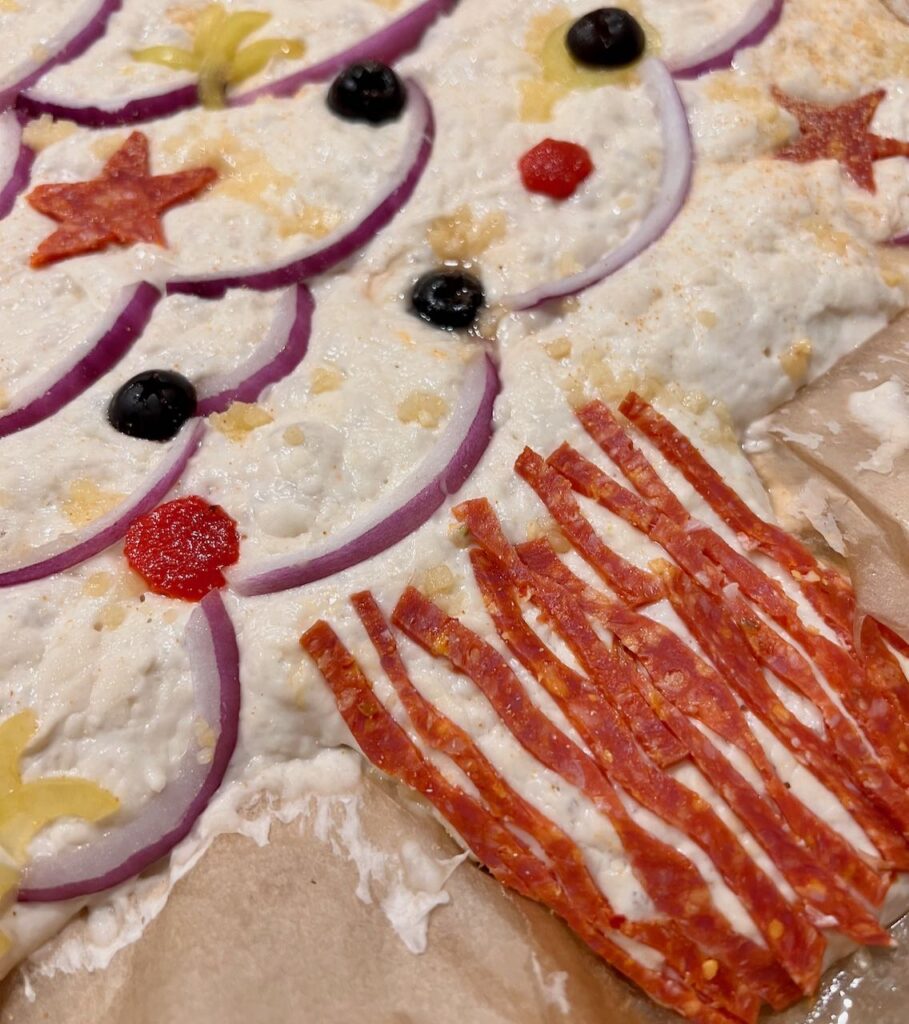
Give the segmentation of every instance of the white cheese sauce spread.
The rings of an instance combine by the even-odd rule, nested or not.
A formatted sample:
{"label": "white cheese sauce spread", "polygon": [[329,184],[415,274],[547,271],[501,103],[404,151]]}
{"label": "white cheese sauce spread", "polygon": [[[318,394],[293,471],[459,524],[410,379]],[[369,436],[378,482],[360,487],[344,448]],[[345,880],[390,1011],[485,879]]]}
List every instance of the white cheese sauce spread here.
{"label": "white cheese sauce spread", "polygon": [[[527,119],[547,32],[590,9],[589,1],[462,0],[397,67],[430,96],[438,126],[432,160],[413,197],[390,225],[343,267],[310,282],[316,305],[310,349],[298,369],[263,395],[251,416],[216,417],[175,491],[221,504],[239,524],[243,562],[305,551],[363,516],[428,454],[455,405],[466,364],[490,345],[503,376],[493,441],[458,497],[487,496],[515,541],[550,529],[545,509],[511,469],[524,444],[546,454],[565,439],[613,473],[574,419],[570,406],[584,395],[613,401],[634,385],[645,389],[754,508],[771,516],[763,490],[735,442],[735,431],[780,403],[887,322],[909,299],[908,265],[881,243],[909,227],[909,174],[902,158],[876,162],[876,194],[859,190],[832,160],[800,165],[771,158],[795,134],[795,121],[771,100],[772,84],[808,100],[835,102],[885,88],[873,128],[881,135],[909,138],[909,86],[904,59],[909,33],[877,0],[787,0],[782,22],[762,45],[739,55],[734,68],[680,84],[697,148],[693,193],[665,237],[620,272],[577,298],[529,315],[489,311],[478,336],[443,333],[409,313],[406,297],[418,275],[444,261],[465,261],[482,277],[490,302],[575,271],[621,243],[645,217],[658,186],[663,157],[659,113],[636,75],[596,89],[565,91],[544,120]],[[196,108],[145,125],[155,175],[207,164],[220,172],[213,188],[163,217],[168,248],[139,244],[30,269],[27,259],[52,226],[21,197],[0,227],[0,400],[5,405],[84,342],[125,283],[246,268],[287,259],[363,216],[407,146],[409,115],[380,128],[340,120],[325,106],[326,85],[308,85],[296,97],[214,112]],[[169,781],[194,729],[189,665],[181,640],[192,606],[146,592],[117,545],[70,571],[0,593],[0,668],[7,714],[33,708],[40,730],[25,759],[25,778],[63,772],[94,780],[115,793],[127,818]],[[225,787],[174,859],[185,864],[216,830],[234,826],[237,792],[281,791],[281,772],[314,786],[300,760],[349,777],[349,759],[325,758],[325,748],[354,744],[321,677],[298,646],[301,631],[323,616],[336,627],[397,719],[414,734],[346,597],[369,588],[388,613],[406,584],[445,579],[434,598],[486,638],[493,636],[464,551],[452,543],[448,503],[415,534],[366,564],[301,589],[248,600],[223,592],[238,634],[243,692],[240,739]],[[105,412],[115,388],[143,368],[176,369],[198,385],[241,364],[267,332],[283,292],[233,291],[214,301],[176,295],[159,301],[146,330],[118,365],[53,417],[0,441],[0,562],[23,554],[108,512],[140,485],[167,449],[113,431]],[[640,919],[654,914],[609,823],[583,794],[535,761],[515,740],[474,685],[402,639],[402,652],[420,691],[473,736],[504,778],[579,843],[593,875],[620,915]],[[125,0],[98,44],[42,79],[37,94],[105,107],[192,81],[191,75],[130,59],[131,51],[155,45],[187,46],[194,7],[171,0]],[[227,9],[271,12],[262,35],[301,40],[306,56],[275,61],[242,87],[260,85],[338,52],[417,6],[405,0],[230,0]],[[90,130],[41,118],[25,129],[37,154],[30,185],[92,179],[126,138],[129,129]],[[655,33],[658,54],[675,60],[736,25],[750,0],[643,0],[633,6]],[[546,136],[580,143],[590,152],[596,171],[564,204],[526,192],[516,169],[519,156]],[[70,18],[79,4],[0,0],[0,76]],[[794,794],[860,848],[874,850],[846,809],[755,721],[754,732]],[[623,794],[632,817],[693,860],[734,927],[760,941],[755,924],[702,850]],[[0,920],[15,942],[0,966],[7,969],[63,924],[76,907],[16,907]],[[659,550],[610,514],[581,501],[608,545],[644,567]],[[688,763],[673,772],[713,802],[761,867],[786,891],[786,884],[699,771]],[[658,469],[693,514],[738,544],[678,473],[645,444]],[[67,820],[40,833],[33,854],[91,840],[97,827]],[[566,734],[581,742],[552,700],[519,668],[531,697]],[[811,728],[821,728],[816,709],[781,689],[789,708]],[[647,611],[697,646],[666,602]],[[448,778],[470,786],[448,759],[429,754]],[[593,583],[584,562],[568,553],[566,563]],[[791,579],[762,563],[795,596]]]}

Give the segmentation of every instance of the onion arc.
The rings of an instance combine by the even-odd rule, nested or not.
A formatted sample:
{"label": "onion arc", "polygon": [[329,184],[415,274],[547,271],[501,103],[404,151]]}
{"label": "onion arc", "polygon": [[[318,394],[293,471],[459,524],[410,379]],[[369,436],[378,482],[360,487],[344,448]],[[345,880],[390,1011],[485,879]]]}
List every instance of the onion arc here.
{"label": "onion arc", "polygon": [[79,530],[64,535],[15,559],[0,562],[0,588],[16,586],[41,579],[76,566],[104,550],[124,537],[133,521],[156,507],[180,478],[199,445],[205,430],[204,421],[196,419],[187,424],[156,467],[130,497],[106,515]]}
{"label": "onion arc", "polygon": [[675,78],[693,79],[709,72],[729,68],[739,51],[760,44],[778,24],[782,15],[785,0],[753,0],[741,19],[731,28],[698,51],[666,61]]}
{"label": "onion arc", "polygon": [[35,155],[32,149],[24,143],[21,122],[13,111],[0,112],[0,219],[6,217],[12,209],[18,195],[27,186],[32,163]]}
{"label": "onion arc", "polygon": [[113,823],[94,841],[57,854],[35,858],[23,870],[18,897],[20,902],[50,902],[88,896],[129,880],[171,851],[176,844],[187,836],[222,783],[237,742],[241,701],[238,646],[235,630],[219,593],[214,590],[191,612],[183,640],[191,667],[195,716],[217,732],[213,750],[202,748],[195,731],[173,778],[162,791],[152,796],[134,818],[121,824]]}
{"label": "onion arc", "polygon": [[310,340],[315,303],[312,294],[306,286],[302,284],[288,290],[279,302],[271,327],[262,342],[247,361],[233,371],[211,378],[197,389],[197,415],[204,416],[223,411],[233,402],[256,402],[265,388],[283,379],[295,370],[305,356]]}
{"label": "onion arc", "polygon": [[617,247],[584,269],[572,275],[502,299],[501,304],[507,309],[520,312],[534,310],[549,302],[575,296],[619,271],[662,237],[681,211],[690,191],[694,167],[694,148],[685,107],[677,87],[665,65],[652,57],[643,63],[640,70],[646,89],[652,96],[660,118],[664,150],[662,174],[655,199],[648,213],[631,235]]}
{"label": "onion arc", "polygon": [[[458,0],[426,0],[375,33],[323,60],[274,81],[229,98],[230,106],[248,105],[263,97],[291,97],[304,85],[327,81],[350,64],[366,59],[376,59],[391,64],[415,49],[436,20],[453,9]],[[65,97],[37,87],[23,93],[18,100],[18,108],[30,116],[45,114],[67,119],[86,127],[116,127],[164,117],[195,106],[198,102],[196,83],[188,83],[160,92],[114,100],[111,104],[73,104]]]}
{"label": "onion arc", "polygon": [[104,34],[110,17],[120,9],[123,0],[84,0],[69,20],[42,48],[40,52],[34,52],[0,80],[0,110],[6,109],[14,104],[19,94],[37,81],[54,67],[71,61],[82,54]]}
{"label": "onion arc", "polygon": [[47,419],[85,391],[122,358],[145,329],[161,296],[157,288],[145,281],[122,288],[90,336],[59,364],[21,392],[13,395],[0,415],[0,439]]}
{"label": "onion arc", "polygon": [[341,530],[338,534],[298,555],[278,557],[245,568],[241,565],[228,573],[228,585],[241,596],[264,595],[302,586],[333,575],[373,557],[392,547],[424,524],[468,479],[486,450],[492,437],[494,405],[500,389],[500,379],[494,363],[486,354],[473,360],[466,370],[457,404],[446,426],[425,459],[400,486],[378,501],[366,517]]}
{"label": "onion arc", "polygon": [[366,213],[352,226],[343,226],[317,244],[277,261],[243,270],[173,278],[167,284],[167,294],[184,293],[206,298],[219,298],[230,288],[243,287],[259,290],[269,290],[300,282],[328,271],[359,251],[393,220],[413,194],[430,160],[435,137],[435,118],[429,98],[415,81],[407,80],[409,129],[408,139],[398,165],[369,205]]}

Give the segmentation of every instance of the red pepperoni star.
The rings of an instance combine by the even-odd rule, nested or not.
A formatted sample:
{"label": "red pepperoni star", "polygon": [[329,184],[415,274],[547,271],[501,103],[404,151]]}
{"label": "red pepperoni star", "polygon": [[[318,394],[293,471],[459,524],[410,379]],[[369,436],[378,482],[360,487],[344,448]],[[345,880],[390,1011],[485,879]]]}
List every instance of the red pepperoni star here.
{"label": "red pepperoni star", "polygon": [[38,186],[26,197],[32,207],[61,225],[55,232],[42,241],[30,258],[30,266],[37,268],[81,254],[102,250],[112,244],[127,246],[141,241],[166,246],[160,218],[164,211],[175,205],[188,201],[218,178],[214,168],[202,167],[162,176],[150,176],[148,138],[139,131],[132,133],[120,149],[110,157],[98,178],[73,184],[51,184]]}
{"label": "red pepperoni star", "polygon": [[878,107],[887,94],[881,89],[844,104],[835,106],[819,105],[791,97],[774,86],[773,93],[774,100],[795,116],[799,122],[800,136],[794,143],[777,152],[777,158],[803,163],[824,159],[835,159],[845,168],[857,185],[873,193],[876,189],[873,165],[874,161],[897,156],[909,156],[909,142],[878,136],[869,130]]}

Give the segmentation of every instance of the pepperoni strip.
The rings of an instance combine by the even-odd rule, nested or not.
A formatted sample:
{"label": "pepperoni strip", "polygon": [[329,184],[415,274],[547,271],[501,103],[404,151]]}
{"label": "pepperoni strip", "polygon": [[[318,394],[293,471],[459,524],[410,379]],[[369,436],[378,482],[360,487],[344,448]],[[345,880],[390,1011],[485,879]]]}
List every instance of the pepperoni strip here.
{"label": "pepperoni strip", "polygon": [[[867,823],[869,835],[881,835],[888,853],[897,853],[901,863],[906,855],[898,850],[903,845],[889,823],[856,790],[849,773],[856,768],[891,792],[898,805],[909,806],[906,796],[881,769],[860,767],[869,760],[862,738],[821,687],[807,664],[794,680],[803,694],[820,702],[853,758],[844,766],[835,759],[834,753],[790,712],[767,683],[759,664],[762,659],[785,671],[780,677],[788,684],[792,679],[790,654],[799,657],[765,622],[755,616],[737,592],[724,593],[722,576],[703,551],[694,536],[615,481],[566,443],[547,460],[581,493],[622,517],[662,546],[689,575],[706,590],[701,599],[708,604],[707,614],[690,616],[678,605],[683,599],[678,590],[669,598],[726,679],[739,691],[750,708],[792,752],[834,792],[859,822]],[[888,885],[885,879],[871,871],[840,835],[811,814],[807,820],[801,803],[786,816],[794,828],[793,812],[803,820],[797,831],[813,844],[830,868],[854,884],[859,892],[875,904],[882,902]],[[782,810],[790,800],[784,790],[778,803]]]}
{"label": "pepperoni strip", "polygon": [[[532,486],[568,539],[589,563],[619,595],[626,598],[629,592],[637,594],[639,599],[628,602],[634,605],[643,603],[645,593],[648,601],[660,599],[662,589],[656,578],[619,558],[602,542],[590,523],[582,514],[570,486],[562,476],[548,467],[541,457],[526,447],[515,465],[516,472]],[[623,679],[616,680],[612,670],[609,674],[611,692],[624,691],[621,701],[621,709],[638,741],[658,765],[665,768],[683,759],[687,752],[672,733],[663,725],[641,698],[639,693]],[[622,565],[624,575],[618,577],[611,563],[617,559]],[[608,661],[608,652],[604,652],[603,660]],[[628,579],[634,581],[632,585],[625,585]]]}
{"label": "pepperoni strip", "polygon": [[[766,951],[735,931],[715,908],[708,887],[694,865],[680,853],[640,828],[631,833],[623,827],[629,816],[612,785],[593,760],[561,733],[533,703],[504,659],[481,639],[411,588],[404,593],[392,617],[395,624],[436,657],[443,657],[475,682],[521,744],[541,762],[587,795],[602,813],[619,828],[620,837],[632,843],[626,850],[637,870],[655,879],[652,896],[660,912],[677,921],[680,927],[707,952],[736,972],[742,983],[754,989],[774,1005],[789,1005],[798,998],[798,990]],[[630,736],[627,744],[636,750]],[[705,803],[706,814],[714,814]]]}
{"label": "pepperoni strip", "polygon": [[649,573],[626,561],[603,542],[587,519],[583,515],[570,487],[560,475],[549,470],[542,458],[526,447],[515,463],[515,470],[536,492],[567,538],[597,573],[621,598],[634,607],[660,600],[663,596],[658,581]]}
{"label": "pepperoni strip", "polygon": [[[637,679],[650,705],[690,748],[693,760],[730,805],[804,901],[825,916],[837,920],[840,930],[862,944],[891,945],[892,939],[873,916],[836,877],[837,872],[860,892],[870,888],[875,894],[884,882],[833,832],[807,811],[787,790],[754,737],[734,698],[717,674],[668,629],[616,603],[589,588],[560,561],[546,541],[521,546],[518,554],[531,566],[562,584],[610,629],[646,669],[651,681]],[[799,845],[776,809],[754,789],[686,716],[698,719],[720,737],[745,752],[759,772],[769,794],[797,836],[810,839],[809,849]],[[834,852],[820,850],[820,838],[834,841]]]}
{"label": "pepperoni strip", "polygon": [[667,968],[657,971],[646,968],[575,910],[549,869],[523,843],[478,802],[447,782],[440,772],[425,759],[373,693],[363,672],[328,624],[321,620],[301,637],[301,644],[314,660],[334,693],[338,708],[365,756],[378,768],[421,793],[440,811],[478,858],[501,883],[534,900],[544,903],[561,916],[598,955],[642,988],[655,1001],[700,1024],[729,1024],[730,1016],[703,1003],[697,994]]}
{"label": "pepperoni strip", "polygon": [[398,650],[397,643],[374,597],[369,592],[352,595],[351,601],[413,725],[423,740],[451,758],[469,777],[496,818],[534,838],[550,862],[565,894],[585,920],[595,922],[605,934],[612,928],[661,952],[671,967],[713,1005],[721,1005],[743,1021],[755,1021],[760,1002],[739,987],[726,967],[708,959],[669,922],[628,920],[617,914],[591,877],[580,848],[568,835],[519,795],[503,779],[466,732],[442,714],[414,687]]}
{"label": "pepperoni strip", "polygon": [[631,391],[620,405],[620,411],[647,437],[654,443],[671,465],[680,470],[688,481],[727,525],[792,574],[811,603],[826,622],[839,633],[842,640],[849,645],[852,641],[855,612],[855,598],[849,581],[839,573],[821,566],[803,544],[787,532],[757,516],[709,464],[693,444],[670,422],[638,395]]}
{"label": "pepperoni strip", "polygon": [[[827,726],[833,734],[839,754],[876,808],[891,818],[890,824],[867,812],[860,822],[884,857],[895,865],[904,862],[908,845],[893,833],[894,822],[902,834],[909,834],[907,824],[909,773],[905,768],[909,739],[902,716],[896,713],[891,700],[877,700],[863,670],[851,656],[824,637],[808,630],[799,617],[798,608],[778,584],[732,547],[714,531],[700,524],[693,530],[694,521],[636,447],[607,407],[595,401],[577,413],[588,432],[646,499],[669,519],[683,527],[686,533],[723,572],[755,604],[805,648],[843,702],[852,719],[860,725],[881,763],[868,756],[865,740],[819,684],[806,660],[758,617],[750,613],[744,601],[733,601],[739,624],[757,658],[787,684],[794,687],[821,709]],[[619,513],[621,502],[610,506]]]}
{"label": "pepperoni strip", "polygon": [[[736,838],[705,801],[652,764],[596,698],[593,683],[568,669],[526,626],[515,603],[516,615],[510,611],[506,622],[496,622],[501,634],[513,653],[560,704],[611,779],[644,806],[685,833],[710,856],[722,876],[747,908],[771,949],[796,982],[804,988],[819,971],[824,942],[804,917],[789,906],[769,879],[746,854]],[[474,538],[505,574],[504,578],[541,608],[573,649],[582,654],[592,630],[574,598],[556,586],[531,574],[507,541],[488,501],[470,501],[453,509],[456,517],[467,525]],[[487,588],[492,596],[508,589],[500,586]]]}

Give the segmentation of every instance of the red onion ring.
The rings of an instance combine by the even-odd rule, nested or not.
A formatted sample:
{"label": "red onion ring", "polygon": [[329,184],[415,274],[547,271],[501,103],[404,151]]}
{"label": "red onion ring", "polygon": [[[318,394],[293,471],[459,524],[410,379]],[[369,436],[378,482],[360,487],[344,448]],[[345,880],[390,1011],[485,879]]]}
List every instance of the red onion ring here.
{"label": "red onion ring", "polygon": [[66,534],[15,559],[0,563],[0,588],[15,586],[42,579],[80,564],[123,538],[133,520],[156,507],[179,479],[200,444],[205,428],[204,421],[197,419],[188,424],[153,471],[128,499],[109,513],[79,530]]}
{"label": "red onion ring", "polygon": [[122,289],[93,333],[65,359],[33,384],[14,396],[0,415],[0,439],[45,420],[81,394],[119,361],[143,332],[161,295],[156,287],[145,281]]}
{"label": "red onion ring", "polygon": [[[366,59],[375,59],[392,64],[417,47],[425,34],[438,18],[452,10],[459,0],[425,0],[421,4],[370,36],[318,63],[229,99],[229,106],[246,105],[266,96],[291,97],[304,85],[326,81],[351,64]],[[133,97],[124,102],[118,99],[113,107],[99,104],[75,105],[67,102],[66,97],[53,95],[39,89],[32,89],[20,95],[17,106],[31,117],[48,114],[56,118],[65,118],[87,127],[115,127],[164,117],[197,105],[198,97],[195,82],[161,92]]]}
{"label": "red onion ring", "polygon": [[51,902],[83,897],[105,890],[132,878],[172,850],[190,832],[223,781],[238,738],[241,697],[238,648],[235,630],[219,593],[212,590],[192,612],[183,637],[191,668],[195,715],[218,733],[210,759],[194,734],[178,766],[176,777],[160,792],[151,797],[132,820],[109,826],[97,840],[58,854],[35,858],[24,868],[18,896],[19,902]]}
{"label": "red onion ring", "polygon": [[500,389],[499,375],[489,355],[474,360],[467,368],[457,404],[444,430],[424,460],[399,487],[376,503],[366,517],[352,524],[324,542],[313,546],[303,554],[274,558],[245,569],[241,567],[228,573],[228,583],[235,592],[244,596],[264,595],[302,586],[340,572],[377,555],[398,543],[425,523],[467,481],[492,439],[494,403]]}
{"label": "red onion ring", "polygon": [[122,7],[122,0],[86,0],[70,20],[46,45],[51,55],[43,59],[33,56],[15,68],[0,81],[0,111],[12,106],[20,93],[36,82],[54,67],[71,61],[83,53],[105,33],[109,18]]}
{"label": "red onion ring", "polygon": [[197,415],[204,416],[223,411],[233,402],[255,402],[260,396],[265,388],[283,379],[296,369],[306,354],[310,338],[315,305],[312,293],[302,284],[288,290],[279,303],[275,317],[269,330],[262,342],[247,361],[231,372],[212,378],[197,390]]}
{"label": "red onion ring", "polygon": [[35,155],[32,149],[23,142],[21,122],[13,111],[0,112],[0,219],[6,217],[12,209],[18,195],[28,184],[30,171]]}
{"label": "red onion ring", "polygon": [[654,203],[646,217],[627,239],[616,248],[583,270],[557,281],[546,283],[526,292],[504,298],[501,303],[505,308],[516,311],[534,310],[549,302],[575,296],[617,272],[661,238],[680,212],[690,191],[694,165],[694,149],[685,107],[677,88],[665,65],[653,58],[641,64],[641,75],[648,90],[652,95],[660,117],[664,147],[664,156],[662,176]]}
{"label": "red onion ring", "polygon": [[430,160],[435,136],[435,119],[430,101],[418,84],[407,79],[408,106],[412,127],[402,158],[386,185],[374,199],[367,212],[353,227],[344,226],[316,245],[276,262],[245,270],[170,279],[166,287],[168,294],[184,293],[206,298],[220,298],[229,288],[244,287],[259,290],[268,290],[297,283],[328,271],[360,250],[378,234],[400,211],[413,194]]}
{"label": "red onion ring", "polygon": [[739,22],[733,27],[699,51],[667,61],[669,69],[676,78],[693,79],[712,71],[730,68],[738,51],[759,45],[777,25],[783,12],[784,0],[754,0]]}

